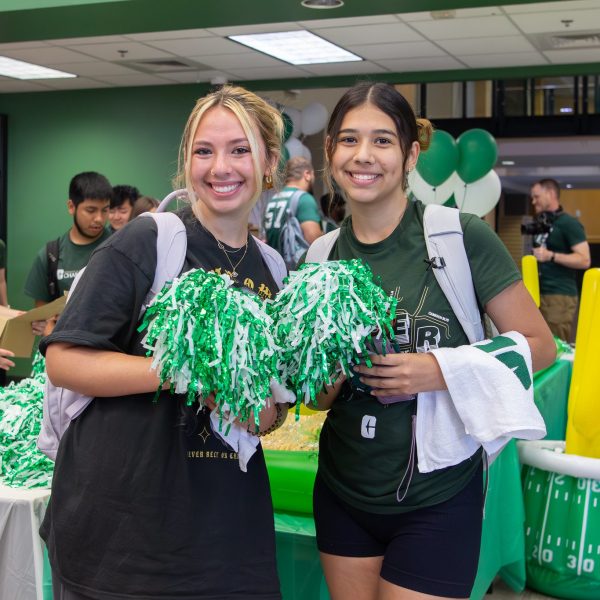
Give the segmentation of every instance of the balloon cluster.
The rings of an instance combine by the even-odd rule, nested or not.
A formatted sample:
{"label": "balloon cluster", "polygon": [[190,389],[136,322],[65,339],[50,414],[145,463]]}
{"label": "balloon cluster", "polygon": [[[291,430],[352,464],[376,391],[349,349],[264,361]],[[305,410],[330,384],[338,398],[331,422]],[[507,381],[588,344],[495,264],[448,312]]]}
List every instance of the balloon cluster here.
{"label": "balloon cluster", "polygon": [[414,196],[426,204],[437,204],[456,205],[461,211],[483,216],[493,209],[499,200],[501,189],[500,179],[493,169],[497,159],[497,145],[493,136],[484,129],[472,129],[464,132],[456,141],[448,132],[440,130],[434,131],[430,146],[426,151],[420,154],[415,170],[409,174],[409,187]]}
{"label": "balloon cluster", "polygon": [[282,113],[282,117],[284,121],[284,146],[282,154],[282,160],[284,163],[291,158],[300,156],[312,161],[311,151],[302,143],[301,138],[306,136],[313,135],[323,130],[327,122],[328,116],[328,112],[325,106],[317,102],[312,102],[301,110],[290,107],[284,107]]}

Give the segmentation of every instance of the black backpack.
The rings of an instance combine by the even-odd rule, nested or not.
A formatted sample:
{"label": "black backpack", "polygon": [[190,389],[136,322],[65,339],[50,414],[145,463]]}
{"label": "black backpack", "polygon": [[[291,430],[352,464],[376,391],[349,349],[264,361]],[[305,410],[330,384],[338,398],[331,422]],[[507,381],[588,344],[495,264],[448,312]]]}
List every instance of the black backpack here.
{"label": "black backpack", "polygon": [[47,286],[51,301],[59,298],[60,296],[58,285],[58,278],[57,274],[59,255],[59,246],[60,238],[50,241],[46,245],[47,269]]}

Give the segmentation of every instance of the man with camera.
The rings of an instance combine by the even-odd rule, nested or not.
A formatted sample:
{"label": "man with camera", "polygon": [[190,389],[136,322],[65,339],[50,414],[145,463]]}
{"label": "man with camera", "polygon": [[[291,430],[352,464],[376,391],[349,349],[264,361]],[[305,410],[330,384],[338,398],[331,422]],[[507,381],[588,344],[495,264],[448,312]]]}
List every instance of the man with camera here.
{"label": "man with camera", "polygon": [[577,306],[577,291],[576,270],[586,269],[590,267],[590,250],[583,227],[577,219],[564,212],[559,203],[560,187],[555,179],[542,179],[533,185],[531,189],[532,204],[536,215],[533,223],[523,226],[522,232],[533,235],[533,253],[537,260],[540,276],[540,290],[541,302],[540,309],[553,334],[569,342],[573,319]]}

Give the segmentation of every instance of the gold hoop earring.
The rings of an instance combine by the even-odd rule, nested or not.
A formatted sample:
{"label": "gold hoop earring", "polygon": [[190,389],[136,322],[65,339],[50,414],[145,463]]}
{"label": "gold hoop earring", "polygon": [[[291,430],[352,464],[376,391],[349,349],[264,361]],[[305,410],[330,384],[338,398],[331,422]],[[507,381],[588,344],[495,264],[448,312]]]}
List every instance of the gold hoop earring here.
{"label": "gold hoop earring", "polygon": [[271,174],[269,174],[264,176],[264,184],[263,188],[268,190],[273,188],[273,178]]}

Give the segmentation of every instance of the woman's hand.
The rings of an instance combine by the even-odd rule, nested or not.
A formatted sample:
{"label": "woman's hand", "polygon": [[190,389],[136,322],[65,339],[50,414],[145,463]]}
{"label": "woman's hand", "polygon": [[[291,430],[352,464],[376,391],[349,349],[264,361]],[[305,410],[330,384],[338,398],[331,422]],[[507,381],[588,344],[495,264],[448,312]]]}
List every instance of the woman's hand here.
{"label": "woman's hand", "polygon": [[6,349],[0,348],[0,369],[7,371],[11,368],[15,366],[15,363],[6,357],[14,357],[14,353]]}
{"label": "woman's hand", "polygon": [[378,396],[409,395],[427,391],[445,390],[447,387],[442,375],[441,370],[433,354],[427,353],[394,353],[383,356],[374,354],[369,357],[373,366],[359,365],[353,368],[360,376],[360,381],[373,388],[371,395]]}

